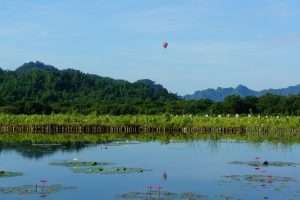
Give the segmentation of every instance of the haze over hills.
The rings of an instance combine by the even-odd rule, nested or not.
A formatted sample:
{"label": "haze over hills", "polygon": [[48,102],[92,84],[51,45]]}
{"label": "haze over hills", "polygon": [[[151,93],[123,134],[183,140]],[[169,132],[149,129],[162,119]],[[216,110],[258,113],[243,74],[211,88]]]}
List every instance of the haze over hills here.
{"label": "haze over hills", "polygon": [[219,87],[216,89],[211,89],[211,88],[203,90],[196,91],[194,94],[184,96],[184,99],[192,100],[205,99],[209,99],[215,101],[223,101],[227,96],[234,95],[238,95],[242,97],[251,96],[258,96],[256,97],[262,96],[269,93],[272,94],[279,95],[283,96],[300,94],[300,85],[292,86],[286,88],[276,89],[267,89],[259,91],[253,90],[243,85],[239,85],[235,88],[229,87],[230,88],[225,88]]}

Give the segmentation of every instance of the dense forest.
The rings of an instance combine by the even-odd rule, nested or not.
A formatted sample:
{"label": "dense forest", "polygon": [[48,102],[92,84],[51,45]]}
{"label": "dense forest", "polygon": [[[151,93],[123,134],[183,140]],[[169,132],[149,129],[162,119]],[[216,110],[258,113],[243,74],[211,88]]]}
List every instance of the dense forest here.
{"label": "dense forest", "polygon": [[211,100],[204,99],[200,100],[184,100],[175,94],[169,92],[162,86],[148,79],[131,82],[103,77],[97,75],[87,74],[72,69],[60,70],[52,66],[44,64],[40,62],[30,62],[25,64],[13,71],[0,69],[0,113],[23,114],[48,114],[55,113],[110,114],[114,115],[125,114],[159,114],[163,113],[178,114],[262,114],[275,115],[279,114],[290,115],[300,115],[300,95],[283,96],[268,94],[258,97],[250,96],[246,97],[234,96],[236,95],[226,97],[223,102],[215,102]]}

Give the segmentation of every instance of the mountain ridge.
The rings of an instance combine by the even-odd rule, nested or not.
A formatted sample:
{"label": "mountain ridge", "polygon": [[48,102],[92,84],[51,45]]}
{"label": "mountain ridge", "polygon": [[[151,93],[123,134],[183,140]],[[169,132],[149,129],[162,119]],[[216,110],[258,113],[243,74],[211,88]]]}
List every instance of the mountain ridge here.
{"label": "mountain ridge", "polygon": [[[108,113],[112,110],[113,114],[124,113],[138,112],[137,110],[143,108],[144,104],[149,103],[149,107],[152,102],[156,103],[168,101],[177,100],[178,96],[168,91],[167,89],[151,80],[145,79],[134,82],[130,82],[125,80],[120,80],[82,72],[71,68],[65,69],[58,69],[51,65],[50,66],[38,61],[34,62],[28,62],[14,70],[4,70],[0,68],[0,112],[33,114],[31,113],[58,113],[73,112],[88,113],[96,111]],[[133,110],[132,105],[136,105]],[[110,108],[114,105],[114,109]]]}
{"label": "mountain ridge", "polygon": [[[20,79],[35,74],[35,76],[40,76],[40,81],[44,80],[46,75],[51,75],[53,80],[58,82],[51,88],[62,90],[65,85],[64,91],[71,88],[73,93],[79,85],[84,85],[85,89],[92,93],[97,90],[97,96],[105,94],[104,99],[122,99],[122,97],[131,98],[132,94],[135,98],[144,99],[144,98],[151,100],[162,98],[171,99],[184,99],[188,100],[209,99],[217,102],[222,101],[228,96],[233,95],[237,95],[242,97],[249,96],[254,96],[258,97],[269,93],[283,96],[300,94],[300,84],[284,88],[276,89],[253,90],[244,85],[240,84],[235,87],[217,87],[216,89],[210,88],[203,90],[199,90],[189,95],[177,96],[176,94],[172,93],[162,85],[155,82],[149,79],[143,79],[132,82],[120,79],[115,79],[94,74],[84,73],[79,70],[69,68],[63,69],[59,69],[51,65],[45,64],[39,61],[29,62],[25,63],[16,69],[14,70],[4,70],[0,68],[0,74],[5,75],[11,74],[10,79],[1,77],[3,78],[0,89],[7,84],[3,80],[10,82],[12,78]],[[35,83],[38,89],[37,84],[41,84],[43,89],[47,89],[49,85],[45,86],[43,82]],[[23,93],[22,89],[22,82],[19,87],[17,86],[19,93]],[[146,87],[147,92],[141,92],[142,88],[140,87]],[[100,83],[100,88],[95,87],[95,82]],[[56,76],[66,80],[56,80]],[[126,91],[131,89],[131,92]],[[2,93],[6,95],[9,93]],[[115,93],[113,96],[111,92]]]}
{"label": "mountain ridge", "polygon": [[300,94],[300,84],[292,86],[284,87],[286,88],[272,89],[272,88],[260,90],[255,90],[249,89],[247,86],[240,84],[235,88],[231,87],[224,88],[222,87],[217,87],[216,89],[210,88],[202,90],[195,91],[193,94],[183,96],[184,99],[190,100],[209,99],[215,101],[223,101],[227,96],[236,95],[243,97],[250,96],[255,96],[257,97],[262,96],[269,93],[271,94],[284,96]]}

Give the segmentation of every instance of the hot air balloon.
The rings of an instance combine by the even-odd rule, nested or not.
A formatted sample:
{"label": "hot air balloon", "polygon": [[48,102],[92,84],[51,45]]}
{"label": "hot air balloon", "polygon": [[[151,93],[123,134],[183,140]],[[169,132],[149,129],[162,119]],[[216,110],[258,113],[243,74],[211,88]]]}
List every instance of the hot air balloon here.
{"label": "hot air balloon", "polygon": [[166,48],[164,49],[168,48],[169,44],[168,42],[164,42],[163,44],[163,48]]}

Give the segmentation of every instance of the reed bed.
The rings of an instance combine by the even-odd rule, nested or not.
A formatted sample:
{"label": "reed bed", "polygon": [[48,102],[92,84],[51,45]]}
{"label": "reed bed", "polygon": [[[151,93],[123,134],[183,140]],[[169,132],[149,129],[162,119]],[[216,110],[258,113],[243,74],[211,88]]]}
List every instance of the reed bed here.
{"label": "reed bed", "polygon": [[100,125],[113,127],[132,126],[152,127],[163,128],[181,128],[222,127],[226,128],[241,127],[284,128],[300,128],[300,117],[296,116],[237,116],[209,116],[209,117],[201,115],[167,115],[169,114],[161,115],[123,115],[119,116],[101,115],[100,116],[94,115],[64,114],[42,115],[18,115],[0,114],[0,125],[47,125],[51,124],[62,125]]}
{"label": "reed bed", "polygon": [[189,133],[193,132],[210,133],[225,133],[230,134],[239,133],[266,134],[275,133],[278,135],[287,133],[290,135],[300,134],[300,117],[294,116],[240,116],[236,115],[232,116],[214,116],[192,115],[124,115],[120,116],[100,115],[101,116],[94,115],[64,114],[42,115],[12,115],[0,114],[0,133],[15,133],[19,132],[30,133],[110,133],[137,133],[146,132],[151,133],[180,132]]}

